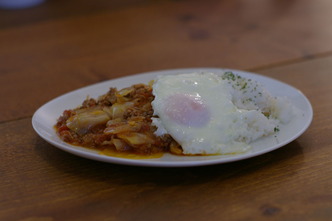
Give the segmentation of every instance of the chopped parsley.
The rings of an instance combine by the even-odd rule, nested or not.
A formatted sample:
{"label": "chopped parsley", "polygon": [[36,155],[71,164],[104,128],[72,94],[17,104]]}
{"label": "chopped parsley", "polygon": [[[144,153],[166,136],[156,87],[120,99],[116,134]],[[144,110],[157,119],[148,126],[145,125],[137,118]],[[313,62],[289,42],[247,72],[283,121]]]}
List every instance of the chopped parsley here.
{"label": "chopped parsley", "polygon": [[245,82],[242,87],[241,90],[245,89],[247,85],[247,82]]}
{"label": "chopped parsley", "polygon": [[226,80],[224,79],[231,81],[229,80],[235,81],[238,77],[234,74],[232,73],[234,72],[225,72],[223,76],[222,75],[222,79],[223,79]]}

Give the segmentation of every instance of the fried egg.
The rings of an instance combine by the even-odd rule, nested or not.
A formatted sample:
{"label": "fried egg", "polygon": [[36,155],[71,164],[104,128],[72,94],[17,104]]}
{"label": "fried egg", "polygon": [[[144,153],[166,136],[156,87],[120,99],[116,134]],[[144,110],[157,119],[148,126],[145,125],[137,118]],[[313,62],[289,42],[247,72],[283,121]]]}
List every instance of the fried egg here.
{"label": "fried egg", "polygon": [[278,101],[273,97],[260,85],[256,82],[243,78],[232,73],[226,73],[222,75],[206,72],[200,73],[193,73],[174,75],[161,75],[153,82],[153,94],[155,98],[152,104],[154,112],[153,124],[157,127],[156,135],[160,136],[164,134],[168,134],[182,146],[183,154],[193,155],[194,154],[224,154],[241,153],[249,150],[251,142],[261,137],[269,135],[273,133],[279,122],[278,118],[282,112]]}

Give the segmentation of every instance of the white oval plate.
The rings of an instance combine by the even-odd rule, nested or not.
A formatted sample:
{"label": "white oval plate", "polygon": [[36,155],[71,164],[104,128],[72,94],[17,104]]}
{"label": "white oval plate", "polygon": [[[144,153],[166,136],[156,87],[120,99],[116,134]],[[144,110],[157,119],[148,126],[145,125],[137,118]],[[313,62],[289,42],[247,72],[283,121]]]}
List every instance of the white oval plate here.
{"label": "white oval plate", "polygon": [[[104,162],[119,164],[141,166],[166,167],[180,167],[199,166],[224,163],[241,160],[257,156],[272,151],[289,143],[299,137],[309,126],[313,117],[313,112],[312,107],[309,101],[300,91],[293,87],[279,81],[252,73],[237,70],[209,68],[193,68],[191,69],[181,69],[157,71],[145,73],[107,81],[82,88],[63,95],[48,102],[38,109],[33,116],[32,121],[33,128],[42,138],[51,144],[63,150],[78,156]],[[280,128],[280,132],[278,132],[277,136],[273,135],[259,140],[251,144],[252,148],[251,151],[242,154],[232,155],[200,156],[178,156],[166,153],[161,158],[149,159],[133,159],[121,158],[103,155],[96,151],[82,147],[74,146],[64,142],[57,136],[54,127],[58,118],[65,109],[72,109],[80,105],[87,96],[96,98],[107,92],[110,87],[116,87],[119,89],[139,83],[147,83],[158,75],[165,74],[175,74],[192,72],[209,71],[220,74],[226,71],[232,71],[237,74],[257,81],[263,84],[272,95],[277,96],[287,96],[291,102],[302,112],[288,124]]]}

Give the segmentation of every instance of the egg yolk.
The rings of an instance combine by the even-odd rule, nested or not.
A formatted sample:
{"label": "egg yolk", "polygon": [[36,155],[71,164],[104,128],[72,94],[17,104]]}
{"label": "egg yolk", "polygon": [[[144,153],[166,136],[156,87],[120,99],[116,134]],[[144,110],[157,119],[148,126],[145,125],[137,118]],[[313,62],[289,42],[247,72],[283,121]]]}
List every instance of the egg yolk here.
{"label": "egg yolk", "polygon": [[205,125],[209,122],[210,118],[210,113],[207,107],[199,95],[193,96],[195,95],[181,94],[177,94],[167,97],[167,106],[165,110],[165,114],[173,121],[186,126],[191,127],[201,127]]}

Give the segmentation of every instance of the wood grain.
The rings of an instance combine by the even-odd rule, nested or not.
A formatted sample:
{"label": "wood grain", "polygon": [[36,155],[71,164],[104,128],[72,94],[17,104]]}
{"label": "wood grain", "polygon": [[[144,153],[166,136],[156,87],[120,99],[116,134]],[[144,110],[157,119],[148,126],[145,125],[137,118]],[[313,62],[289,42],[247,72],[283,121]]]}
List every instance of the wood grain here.
{"label": "wood grain", "polygon": [[41,4],[34,7],[17,10],[6,10],[2,9],[0,15],[0,27],[1,29],[17,27],[24,26],[47,21],[66,18],[71,17],[83,16],[105,12],[110,12],[120,10],[124,8],[129,8],[151,3],[150,1],[144,0],[128,0],[124,1],[120,0],[95,0],[92,2],[88,0],[73,0],[69,1],[63,0],[47,0]]}
{"label": "wood grain", "polygon": [[[195,168],[150,168],[121,166],[96,162],[76,157],[58,150],[45,142],[35,134],[31,127],[29,118],[0,124],[0,140],[2,141],[1,172],[4,178],[0,182],[1,193],[0,216],[5,220],[47,218],[51,220],[90,220],[95,218],[109,220],[131,220],[132,218],[152,220],[159,216],[161,220],[185,220],[193,217],[197,220],[218,220],[226,215],[229,220],[308,220],[327,220],[331,217],[332,193],[331,184],[332,162],[330,156],[332,152],[330,135],[332,130],[332,123],[327,110],[331,108],[331,94],[330,82],[321,79],[329,79],[329,71],[332,57],[328,57],[261,71],[259,72],[272,77],[277,77],[300,88],[312,102],[315,114],[314,120],[308,131],[297,140],[276,151],[251,159],[235,163]],[[310,77],[314,69],[315,78]],[[13,162],[21,162],[13,167]]]}
{"label": "wood grain", "polygon": [[[38,7],[16,11],[0,10],[0,174],[0,220],[11,221],[126,220],[203,220],[256,221],[264,220],[281,221],[330,221],[332,216],[332,120],[330,114],[332,107],[332,47],[331,16],[332,2],[328,0],[278,1],[269,0],[179,1],[162,0],[158,1],[136,0],[121,1],[49,0]],[[154,168],[123,166],[98,162],[81,158],[62,151],[45,142],[32,130],[31,117],[35,110],[49,100],[64,93],[93,83],[146,71],[175,68],[202,67],[223,67],[249,70],[288,83],[303,92],[311,102],[314,110],[314,119],[308,130],[296,140],[277,150],[254,158],[232,163],[202,167],[184,168]]]}
{"label": "wood grain", "polygon": [[[91,161],[68,154],[53,147],[39,138],[32,129],[30,125],[30,119],[5,123],[0,125],[0,140],[2,141],[1,172],[3,178],[0,182],[0,188],[5,191],[0,191],[0,217],[4,220],[23,220],[34,217],[47,217],[52,220],[89,220],[97,218],[104,220],[133,220],[131,218],[153,220],[156,216],[162,220],[174,219],[179,220],[186,220],[193,216],[197,220],[204,220],[208,219],[217,220],[226,215],[231,220],[262,220],[268,217],[273,220],[312,220],[319,212],[322,220],[326,220],[331,214],[329,203],[332,199],[332,194],[330,186],[331,177],[325,176],[331,173],[331,148],[323,144],[330,139],[316,141],[317,148],[310,148],[312,137],[316,137],[317,129],[310,129],[307,134],[296,141],[276,151],[251,159],[229,164],[192,168],[152,168],[121,166]],[[18,162],[13,166],[13,162]]]}
{"label": "wood grain", "polygon": [[[271,2],[253,1],[249,3],[245,1],[190,1],[161,1],[157,4],[138,3],[127,7],[123,6],[113,11],[96,11],[91,14],[80,8],[82,15],[75,14],[71,17],[64,15],[50,19],[46,16],[45,21],[29,23],[18,27],[0,29],[0,82],[7,82],[0,89],[0,94],[4,94],[0,108],[5,111],[0,117],[0,121],[9,120],[29,116],[42,104],[57,96],[80,87],[108,79],[152,70],[193,67],[224,67],[242,69],[251,69],[300,60],[312,56],[329,53],[332,49],[329,45],[332,45],[330,29],[316,27],[331,23],[330,13],[325,9],[332,6],[332,2],[321,0],[319,4],[310,1],[300,4],[292,2],[276,4]],[[20,100],[22,93],[26,96],[18,105],[16,101]],[[37,102],[30,102],[33,98]]]}

